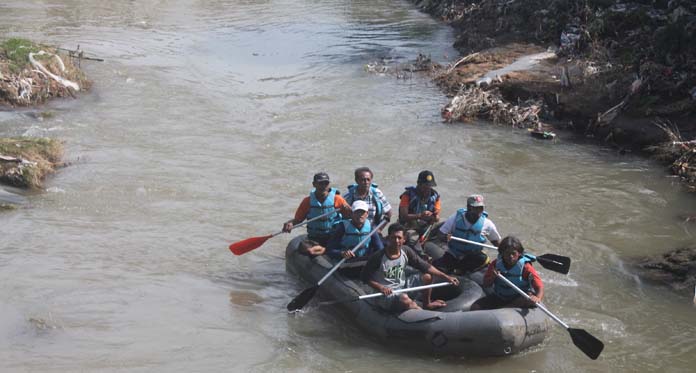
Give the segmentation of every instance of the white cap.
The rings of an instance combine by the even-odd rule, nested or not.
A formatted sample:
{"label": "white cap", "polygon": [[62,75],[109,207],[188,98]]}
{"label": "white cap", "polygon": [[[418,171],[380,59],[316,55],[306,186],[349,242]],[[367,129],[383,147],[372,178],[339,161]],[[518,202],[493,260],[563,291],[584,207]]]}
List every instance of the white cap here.
{"label": "white cap", "polygon": [[367,211],[369,210],[369,206],[366,201],[361,200],[357,200],[355,201],[354,201],[351,207],[352,211],[363,210],[363,211]]}

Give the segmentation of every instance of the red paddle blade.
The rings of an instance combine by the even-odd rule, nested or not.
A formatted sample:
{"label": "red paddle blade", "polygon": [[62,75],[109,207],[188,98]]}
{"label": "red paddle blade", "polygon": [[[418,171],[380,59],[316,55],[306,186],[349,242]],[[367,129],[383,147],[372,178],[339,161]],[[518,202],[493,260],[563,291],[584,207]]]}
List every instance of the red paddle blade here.
{"label": "red paddle blade", "polygon": [[253,237],[231,244],[228,248],[236,255],[241,255],[248,252],[253,250],[259,247],[267,240],[274,235],[269,235],[267,236]]}

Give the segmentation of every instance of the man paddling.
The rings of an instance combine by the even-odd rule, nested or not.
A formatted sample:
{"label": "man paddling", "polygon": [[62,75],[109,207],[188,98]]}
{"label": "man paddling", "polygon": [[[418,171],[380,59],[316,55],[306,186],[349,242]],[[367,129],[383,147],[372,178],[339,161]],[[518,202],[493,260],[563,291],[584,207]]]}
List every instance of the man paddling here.
{"label": "man paddling", "polygon": [[[513,236],[508,236],[502,239],[498,248],[499,254],[497,258],[490,263],[483,279],[483,287],[493,286],[493,293],[474,302],[471,307],[471,311],[483,309],[493,309],[507,307],[532,307],[541,302],[544,295],[544,288],[542,280],[532,265],[534,257],[524,255],[524,248],[519,239]],[[496,276],[499,274],[503,276],[528,295],[528,297],[524,297],[518,293],[510,286]]]}
{"label": "man paddling", "polygon": [[477,194],[467,197],[467,209],[460,209],[446,220],[440,229],[440,233],[447,236],[448,248],[444,255],[433,262],[435,266],[447,273],[457,270],[463,273],[477,270],[489,263],[489,258],[482,250],[481,246],[448,239],[454,237],[482,243],[488,240],[497,247],[501,238],[494,223],[488,217],[488,213],[484,211],[484,201],[483,196]]}
{"label": "man paddling", "polygon": [[327,254],[334,259],[344,258],[348,259],[367,256],[372,253],[383,249],[383,244],[381,238],[375,235],[368,238],[354,253],[352,249],[371,233],[372,229],[372,225],[368,218],[368,205],[365,201],[359,200],[352,203],[351,219],[342,221],[338,224],[327,245]]}
{"label": "man paddling", "polygon": [[350,216],[351,209],[347,202],[340,196],[340,192],[337,189],[329,187],[330,183],[329,175],[324,172],[320,172],[314,175],[312,184],[314,189],[310,191],[309,196],[303,199],[297,209],[294,218],[284,223],[282,230],[284,232],[290,232],[294,224],[298,224],[307,219],[311,219],[334,210],[340,210],[322,218],[307,224],[308,238],[301,243],[299,250],[300,252],[311,255],[320,255],[324,254],[326,246],[336,226],[340,223],[341,215]]}
{"label": "man paddling", "polygon": [[[388,230],[387,244],[383,251],[379,251],[370,257],[361,274],[361,279],[371,287],[387,296],[379,300],[381,306],[390,311],[400,312],[409,309],[420,309],[417,303],[406,294],[392,295],[393,291],[406,287],[412,287],[431,284],[434,276],[438,276],[455,285],[459,284],[458,279],[443,273],[433,266],[423,260],[409,247],[404,245],[405,239],[405,229],[399,222],[390,226]],[[446,303],[442,300],[431,300],[431,289],[425,289],[423,293],[423,307],[427,309],[434,309],[445,307]],[[420,271],[423,275],[417,274],[407,277],[405,272],[407,264]]]}

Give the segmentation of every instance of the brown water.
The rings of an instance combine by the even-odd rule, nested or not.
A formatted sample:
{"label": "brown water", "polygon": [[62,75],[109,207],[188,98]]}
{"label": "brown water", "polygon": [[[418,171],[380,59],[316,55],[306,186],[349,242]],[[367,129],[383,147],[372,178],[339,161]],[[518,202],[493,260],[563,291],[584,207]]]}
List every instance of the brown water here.
{"label": "brown water", "polygon": [[[428,79],[367,75],[362,66],[382,58],[401,63],[422,52],[443,63],[455,59],[450,30],[402,1],[228,1],[169,2],[9,1],[0,4],[0,36],[18,36],[83,50],[107,61],[82,64],[96,86],[78,100],[57,101],[39,110],[53,110],[55,117],[38,121],[29,111],[0,113],[0,136],[27,134],[65,139],[69,166],[49,180],[43,193],[4,192],[0,197],[21,203],[19,210],[0,213],[0,372],[128,371],[418,371],[427,370],[502,371],[687,371],[695,361],[696,312],[689,297],[640,281],[626,263],[630,257],[695,244],[696,226],[680,222],[677,215],[696,212],[696,202],[653,162],[584,144],[536,141],[521,131],[479,124],[443,125],[438,112],[446,100]],[[353,168],[367,164],[394,205],[403,187],[414,183],[420,169],[434,171],[446,216],[464,204],[466,195],[476,192],[486,195],[490,214],[503,234],[517,233],[535,254],[554,253],[573,257],[572,270],[568,277],[541,269],[547,288],[546,306],[571,326],[584,329],[604,341],[607,347],[598,361],[590,361],[571,342],[567,332],[557,326],[543,346],[509,358],[438,358],[394,351],[367,339],[348,323],[316,308],[300,316],[287,315],[284,306],[305,287],[284,272],[283,249],[291,236],[278,236],[250,254],[235,258],[226,248],[232,241],[277,232],[308,190],[312,173],[325,169],[342,189],[351,181]]]}

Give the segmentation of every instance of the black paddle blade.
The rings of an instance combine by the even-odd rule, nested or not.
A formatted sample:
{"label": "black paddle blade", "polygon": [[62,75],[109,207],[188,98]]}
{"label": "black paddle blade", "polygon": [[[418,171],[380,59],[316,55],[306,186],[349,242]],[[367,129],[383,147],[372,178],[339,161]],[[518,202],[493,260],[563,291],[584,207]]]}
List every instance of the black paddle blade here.
{"label": "black paddle blade", "polygon": [[314,286],[306,289],[291,301],[287,306],[287,310],[292,312],[297,311],[301,309],[313,298],[319,287],[318,286]]}
{"label": "black paddle blade", "polygon": [[545,268],[559,273],[566,274],[569,272],[571,261],[572,260],[568,257],[552,254],[544,254],[536,257],[537,261]]}
{"label": "black paddle blade", "polygon": [[582,329],[567,328],[568,332],[569,332],[572,339],[573,343],[589,357],[594,360],[598,358],[604,348],[604,344],[598,339],[593,336],[586,331]]}

